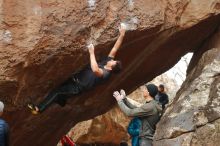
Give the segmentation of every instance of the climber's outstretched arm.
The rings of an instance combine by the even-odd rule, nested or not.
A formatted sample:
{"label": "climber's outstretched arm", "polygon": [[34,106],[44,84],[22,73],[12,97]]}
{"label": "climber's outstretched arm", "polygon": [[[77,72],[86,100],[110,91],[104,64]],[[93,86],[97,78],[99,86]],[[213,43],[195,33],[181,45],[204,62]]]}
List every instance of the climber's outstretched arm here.
{"label": "climber's outstretched arm", "polygon": [[101,68],[100,69],[96,60],[95,54],[94,50],[95,51],[93,44],[91,44],[88,46],[90,57],[90,63],[92,71],[94,72],[96,76],[101,77],[103,76],[103,70]]}
{"label": "climber's outstretched arm", "polygon": [[120,34],[114,46],[110,52],[108,56],[113,58],[117,55],[116,54],[122,43],[125,33],[126,30],[124,29],[126,28],[121,25],[119,29]]}

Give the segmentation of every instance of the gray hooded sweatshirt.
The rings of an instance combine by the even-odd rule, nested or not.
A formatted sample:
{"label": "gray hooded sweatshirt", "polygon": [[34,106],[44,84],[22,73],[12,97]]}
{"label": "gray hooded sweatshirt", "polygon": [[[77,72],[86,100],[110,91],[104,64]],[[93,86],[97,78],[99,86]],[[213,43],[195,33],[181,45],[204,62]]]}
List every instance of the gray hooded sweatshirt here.
{"label": "gray hooded sweatshirt", "polygon": [[140,107],[138,107],[130,103],[127,99],[128,98],[124,98],[123,100],[118,101],[118,104],[120,108],[127,116],[134,117],[139,117],[141,120],[142,124],[139,137],[142,138],[153,139],[153,137],[156,127],[157,122],[160,120],[160,116],[162,111],[162,107],[154,100],[147,102]]}

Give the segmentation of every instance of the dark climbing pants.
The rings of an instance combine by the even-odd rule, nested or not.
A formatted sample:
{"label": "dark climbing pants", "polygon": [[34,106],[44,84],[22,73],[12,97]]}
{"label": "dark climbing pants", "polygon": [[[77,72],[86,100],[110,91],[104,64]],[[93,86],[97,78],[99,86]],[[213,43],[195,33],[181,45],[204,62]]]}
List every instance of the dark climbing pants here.
{"label": "dark climbing pants", "polygon": [[51,91],[38,106],[38,107],[41,113],[43,111],[53,103],[55,102],[62,106],[64,106],[68,97],[69,97],[80,94],[82,92],[83,88],[78,82],[74,81],[71,79],[68,80],[62,84],[57,88]]}
{"label": "dark climbing pants", "polygon": [[139,141],[139,146],[152,146],[152,140],[150,139],[144,138],[140,138]]}

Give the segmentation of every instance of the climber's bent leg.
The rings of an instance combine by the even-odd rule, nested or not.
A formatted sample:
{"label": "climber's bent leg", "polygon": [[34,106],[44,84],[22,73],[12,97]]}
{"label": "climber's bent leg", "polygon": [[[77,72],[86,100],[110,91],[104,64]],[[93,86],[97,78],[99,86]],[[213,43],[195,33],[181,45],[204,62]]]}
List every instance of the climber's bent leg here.
{"label": "climber's bent leg", "polygon": [[65,102],[66,98],[69,96],[77,95],[78,94],[83,90],[80,89],[82,89],[77,83],[73,82],[69,82],[62,84],[62,85],[48,94],[45,98],[38,106],[40,112],[44,111],[44,110],[54,102],[56,102],[62,105],[62,102]]}
{"label": "climber's bent leg", "polygon": [[42,102],[38,105],[29,104],[28,106],[32,111],[33,114],[38,114],[36,113],[42,112],[54,102],[57,102],[59,105],[64,106],[65,104],[66,98],[69,96],[77,95],[77,94],[81,93],[81,92],[83,88],[77,83],[72,81],[73,80],[68,80],[59,87],[54,90],[53,90],[46,96]]}

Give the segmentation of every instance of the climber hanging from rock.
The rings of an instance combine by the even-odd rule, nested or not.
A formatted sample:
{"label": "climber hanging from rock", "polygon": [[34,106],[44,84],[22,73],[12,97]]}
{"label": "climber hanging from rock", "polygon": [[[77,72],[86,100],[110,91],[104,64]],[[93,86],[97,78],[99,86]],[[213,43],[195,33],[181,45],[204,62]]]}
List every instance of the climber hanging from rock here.
{"label": "climber hanging from rock", "polygon": [[121,62],[114,59],[118,50],[122,43],[125,33],[126,29],[124,25],[121,25],[119,29],[120,34],[114,46],[111,50],[107,57],[101,61],[97,63],[95,55],[95,49],[92,43],[88,47],[89,52],[90,56],[90,66],[88,66],[82,70],[78,73],[73,75],[67,80],[62,84],[50,92],[49,93],[40,104],[36,105],[32,103],[28,104],[28,108],[31,110],[32,114],[37,114],[42,112],[47,108],[53,103],[57,103],[61,106],[65,106],[67,98],[81,93],[90,89],[108,79],[112,73],[116,73],[120,72],[121,68]]}

